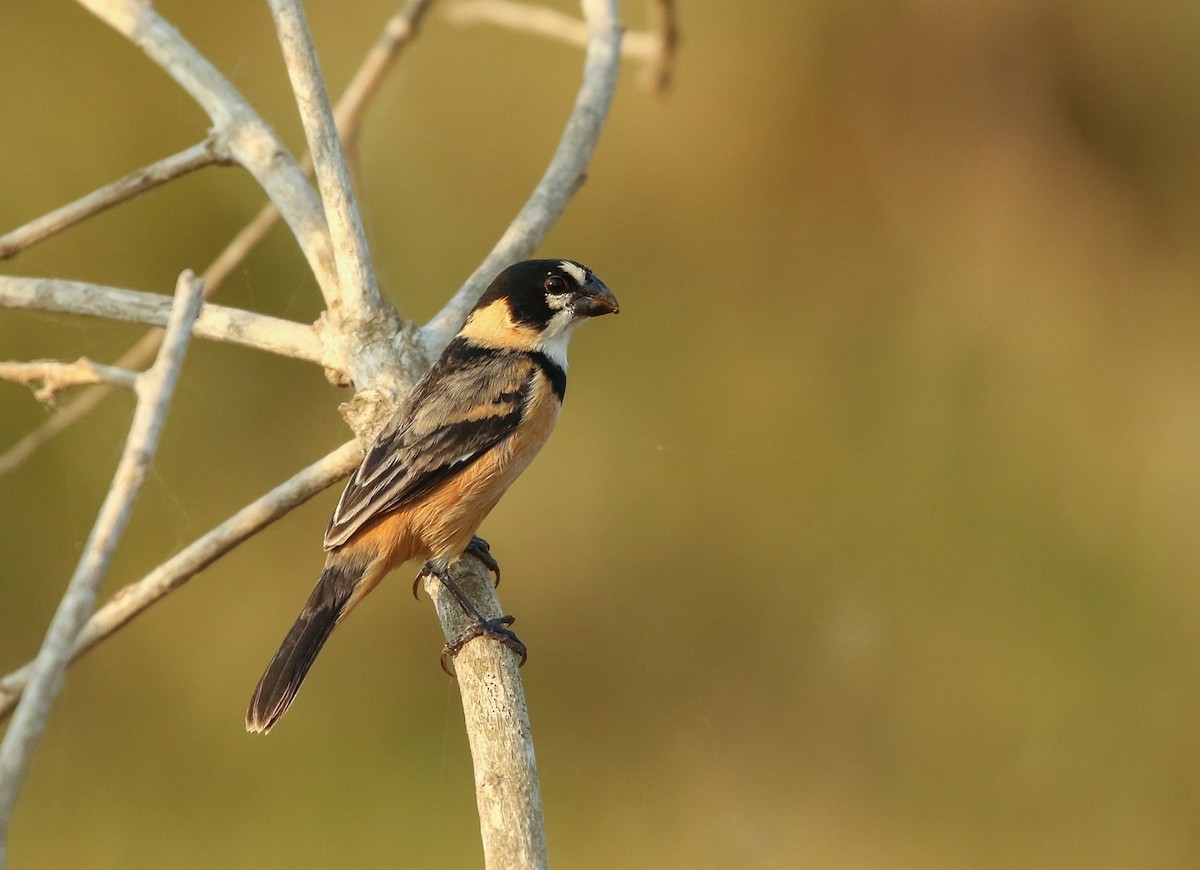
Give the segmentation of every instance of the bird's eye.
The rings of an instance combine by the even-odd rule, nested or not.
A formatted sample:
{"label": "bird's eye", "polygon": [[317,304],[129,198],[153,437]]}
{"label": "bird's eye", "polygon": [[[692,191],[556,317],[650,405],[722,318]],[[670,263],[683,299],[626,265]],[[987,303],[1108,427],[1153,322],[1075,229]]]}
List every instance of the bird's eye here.
{"label": "bird's eye", "polygon": [[564,278],[556,274],[550,274],[546,279],[544,283],[544,288],[548,293],[555,294],[565,293],[567,290],[567,284]]}

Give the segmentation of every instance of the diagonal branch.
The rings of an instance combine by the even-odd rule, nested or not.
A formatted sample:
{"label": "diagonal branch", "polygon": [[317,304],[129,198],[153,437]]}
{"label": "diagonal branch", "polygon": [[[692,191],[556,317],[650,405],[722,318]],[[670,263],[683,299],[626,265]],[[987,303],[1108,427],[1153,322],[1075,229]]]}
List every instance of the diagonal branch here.
{"label": "diagonal branch", "polygon": [[[76,638],[71,654],[73,661],[237,546],[312,497],[348,475],[362,458],[361,449],[356,441],[350,441],[259,498],[195,541],[140,580],[119,590],[113,598],[97,610]],[[29,663],[0,679],[0,721],[11,712],[29,681],[34,663]]]}
{"label": "diagonal branch", "polygon": [[587,23],[588,37],[582,82],[571,114],[547,170],[526,203],[489,254],[437,315],[422,328],[422,341],[431,357],[440,352],[458,330],[470,309],[493,277],[511,263],[531,256],[564,211],[572,196],[585,180],[587,167],[596,146],[614,94],[619,67],[622,32],[618,20],[616,0],[583,0],[582,6]]}
{"label": "diagonal branch", "polygon": [[378,290],[350,177],[306,17],[298,0],[269,0],[285,62],[305,131],[330,234],[338,278],[338,307],[349,309],[358,319],[371,316],[385,305]]}
{"label": "diagonal branch", "polygon": [[42,647],[33,664],[26,692],[0,745],[0,866],[3,866],[11,814],[54,699],[60,689],[76,639],[91,613],[96,593],[123,532],[155,451],[190,338],[190,328],[201,305],[202,284],[187,270],[180,277],[161,353],[153,366],[137,379],[138,402],[120,462],[75,572],[51,622]]}
{"label": "diagonal branch", "polygon": [[[0,307],[6,307],[95,316],[159,326],[167,324],[172,301],[163,295],[63,280],[6,276],[0,276]],[[228,342],[324,365],[322,348],[311,326],[205,302],[194,325],[194,334],[202,338]]]}
{"label": "diagonal branch", "polygon": [[196,170],[216,163],[227,162],[215,138],[210,136],[207,140],[134,172],[98,190],[32,221],[0,237],[0,260],[10,258],[25,249],[69,228],[90,217],[158,186]]}

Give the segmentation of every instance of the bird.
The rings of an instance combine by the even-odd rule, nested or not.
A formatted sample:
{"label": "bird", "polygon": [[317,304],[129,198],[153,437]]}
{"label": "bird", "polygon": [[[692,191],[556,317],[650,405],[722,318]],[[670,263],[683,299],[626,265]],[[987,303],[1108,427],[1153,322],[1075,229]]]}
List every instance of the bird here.
{"label": "bird", "polygon": [[471,639],[482,635],[507,644],[525,660],[525,648],[507,627],[514,618],[482,619],[449,575],[448,566],[469,550],[499,577],[499,568],[486,543],[475,534],[484,518],[539,451],[555,426],[565,393],[568,343],[577,325],[592,318],[620,312],[615,295],[589,268],[573,260],[539,259],[516,263],[501,271],[473,306],[459,332],[407,395],[373,441],[344,489],[324,535],[326,560],[317,585],[256,686],[245,717],[248,732],[268,733],[286,712],[331,632],[393,568],[418,559],[425,562],[416,582],[431,573],[453,594],[470,619],[470,628],[443,649],[443,664]]}

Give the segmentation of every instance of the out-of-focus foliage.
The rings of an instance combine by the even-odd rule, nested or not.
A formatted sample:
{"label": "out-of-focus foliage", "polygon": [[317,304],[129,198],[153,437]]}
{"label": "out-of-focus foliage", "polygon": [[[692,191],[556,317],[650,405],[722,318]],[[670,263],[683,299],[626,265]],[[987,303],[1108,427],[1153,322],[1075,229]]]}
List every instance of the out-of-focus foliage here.
{"label": "out-of-focus foliage", "polygon": [[[1193,867],[1200,861],[1200,533],[1200,4],[1162,0],[1118,5],[1061,0],[932,0],[886,3],[680,3],[684,36],[674,92],[662,102],[641,92],[628,68],[588,182],[542,251],[587,261],[619,294],[622,316],[587,327],[575,341],[570,395],[558,433],[483,529],[504,565],[503,600],[531,651],[527,677],[554,861],[561,867]],[[14,822],[11,858],[15,868],[468,867],[479,863],[469,763],[455,690],[437,667],[439,636],[429,603],[408,597],[410,568],[376,592],[332,640],[288,720],[266,740],[243,734],[240,719],[252,686],[315,579],[330,492],[225,559],[72,669]],[[484,254],[540,174],[575,94],[579,52],[525,35],[451,27],[436,11],[374,106],[362,144],[360,186],[381,283],[407,316],[423,320]],[[12,0],[0,5],[0,80],[3,84],[1,231],[201,138],[205,118],[154,65],[72,3]],[[313,367],[198,341],[189,359],[154,472],[105,589],[109,594],[346,437],[334,391]],[[123,395],[0,483],[0,668],[16,667],[34,652],[106,488],[133,403]],[[92,221],[0,268],[168,292],[181,268],[202,268],[262,200],[238,170],[212,168]],[[227,73],[298,151],[302,142],[265,6],[173,1],[158,7]],[[302,320],[316,317],[320,298],[293,244],[280,230],[220,294],[225,303]],[[0,312],[0,358],[114,358],[139,330],[58,317]],[[339,91],[392,6],[312,1],[309,11],[328,77]],[[0,384],[0,438],[6,447],[46,416],[22,388]]]}

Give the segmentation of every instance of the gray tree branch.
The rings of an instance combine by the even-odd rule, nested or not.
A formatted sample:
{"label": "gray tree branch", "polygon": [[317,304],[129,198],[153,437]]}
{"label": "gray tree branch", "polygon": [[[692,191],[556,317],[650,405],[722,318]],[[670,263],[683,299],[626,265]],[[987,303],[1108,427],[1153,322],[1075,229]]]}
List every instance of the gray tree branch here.
{"label": "gray tree branch", "polygon": [[[0,307],[85,315],[158,326],[166,325],[172,305],[171,298],[164,295],[64,280],[7,276],[0,276]],[[204,302],[193,331],[200,338],[227,342],[320,364],[324,363],[323,350],[312,327],[303,324]]]}
{"label": "gray tree branch", "polygon": [[138,401],[121,459],[75,572],[51,622],[42,647],[33,664],[27,688],[0,745],[0,869],[6,864],[7,836],[12,812],[53,702],[61,686],[77,636],[91,614],[97,590],[120,539],[155,452],[187,348],[192,326],[201,305],[202,284],[190,271],[180,276],[162,348],[154,365],[137,379]]}

